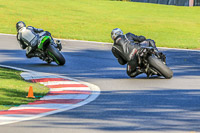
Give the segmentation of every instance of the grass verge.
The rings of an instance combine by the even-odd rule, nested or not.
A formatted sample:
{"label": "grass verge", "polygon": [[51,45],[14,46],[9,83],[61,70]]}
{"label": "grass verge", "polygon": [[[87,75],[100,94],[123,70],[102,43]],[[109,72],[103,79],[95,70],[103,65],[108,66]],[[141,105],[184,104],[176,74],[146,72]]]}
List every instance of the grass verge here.
{"label": "grass verge", "polygon": [[20,20],[25,21],[27,25],[31,25],[35,27],[42,28],[51,32],[53,36],[58,38],[73,39],[94,41],[107,42],[112,42],[110,35],[111,30],[116,27],[120,28],[125,32],[131,32],[139,35],[143,35],[156,41],[158,46],[163,47],[167,47],[186,48],[195,49],[200,48],[200,7],[187,7],[164,5],[146,3],[128,2],[105,0],[34,0],[27,0],[29,1],[21,0],[0,0],[0,18],[3,18],[3,21],[0,21],[0,33],[7,33],[16,34],[15,23]]}
{"label": "grass verge", "polygon": [[[6,110],[14,106],[18,106],[22,104],[26,104],[34,101],[45,95],[49,90],[50,89],[38,83],[30,83],[23,80],[20,75],[21,72],[19,71],[3,68],[0,68],[0,110]],[[32,86],[33,88],[34,94],[37,98],[36,99],[26,98],[27,95],[29,90],[29,86]]]}

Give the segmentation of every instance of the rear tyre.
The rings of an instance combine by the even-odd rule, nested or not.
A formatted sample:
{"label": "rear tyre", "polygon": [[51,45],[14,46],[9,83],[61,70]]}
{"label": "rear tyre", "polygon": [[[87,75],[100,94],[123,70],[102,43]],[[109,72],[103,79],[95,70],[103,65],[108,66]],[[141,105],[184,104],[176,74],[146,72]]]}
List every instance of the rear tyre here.
{"label": "rear tyre", "polygon": [[156,69],[159,73],[167,79],[168,79],[172,78],[173,74],[172,70],[168,69],[170,68],[168,67],[164,64],[163,63],[160,59],[159,59],[155,57],[152,56],[148,57],[148,61],[150,65],[151,66]]}
{"label": "rear tyre", "polygon": [[53,45],[49,45],[47,48],[48,55],[53,58],[54,61],[59,65],[64,65],[65,63],[65,59],[63,55],[59,52],[57,48],[56,49]]}

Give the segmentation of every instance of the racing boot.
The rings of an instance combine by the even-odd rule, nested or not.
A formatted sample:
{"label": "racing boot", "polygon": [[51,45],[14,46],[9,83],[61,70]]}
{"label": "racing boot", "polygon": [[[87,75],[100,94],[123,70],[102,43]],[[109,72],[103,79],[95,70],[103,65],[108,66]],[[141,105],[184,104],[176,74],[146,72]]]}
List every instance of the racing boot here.
{"label": "racing boot", "polygon": [[26,52],[26,57],[29,58],[35,57],[35,54],[33,53],[29,53],[27,54]]}
{"label": "racing boot", "polygon": [[140,69],[135,70],[137,71],[132,72],[129,76],[132,78],[133,78],[143,73]]}
{"label": "racing boot", "polygon": [[33,51],[36,49],[30,46],[28,46],[26,52],[26,56],[27,58],[31,58],[36,56]]}

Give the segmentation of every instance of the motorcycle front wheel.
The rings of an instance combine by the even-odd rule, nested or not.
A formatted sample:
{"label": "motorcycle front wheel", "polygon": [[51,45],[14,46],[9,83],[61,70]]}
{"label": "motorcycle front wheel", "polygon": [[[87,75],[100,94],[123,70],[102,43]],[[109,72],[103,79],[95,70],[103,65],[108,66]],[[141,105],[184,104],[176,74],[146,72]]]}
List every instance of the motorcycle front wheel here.
{"label": "motorcycle front wheel", "polygon": [[47,50],[47,54],[52,58],[53,58],[54,61],[59,65],[64,65],[65,63],[65,59],[63,55],[59,52],[57,48],[56,49],[53,45],[49,45],[46,50]]}
{"label": "motorcycle front wheel", "polygon": [[148,61],[151,67],[155,68],[159,73],[167,79],[168,79],[172,78],[173,74],[172,70],[170,70],[170,68],[164,64],[161,60],[153,56],[149,56],[148,59]]}

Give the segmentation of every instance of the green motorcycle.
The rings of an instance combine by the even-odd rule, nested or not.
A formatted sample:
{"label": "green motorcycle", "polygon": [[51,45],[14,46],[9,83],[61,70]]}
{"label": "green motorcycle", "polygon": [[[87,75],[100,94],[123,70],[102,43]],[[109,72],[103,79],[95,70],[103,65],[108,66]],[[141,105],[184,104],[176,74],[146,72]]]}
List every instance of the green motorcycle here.
{"label": "green motorcycle", "polygon": [[54,42],[50,36],[43,36],[41,39],[40,43],[34,52],[35,56],[38,57],[44,61],[46,61],[48,63],[55,62],[59,65],[64,65],[65,63],[65,59],[63,55],[62,55],[60,51],[61,51],[62,47],[61,43],[60,43],[58,39],[56,43],[54,43]]}

